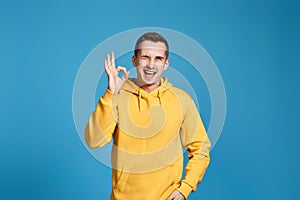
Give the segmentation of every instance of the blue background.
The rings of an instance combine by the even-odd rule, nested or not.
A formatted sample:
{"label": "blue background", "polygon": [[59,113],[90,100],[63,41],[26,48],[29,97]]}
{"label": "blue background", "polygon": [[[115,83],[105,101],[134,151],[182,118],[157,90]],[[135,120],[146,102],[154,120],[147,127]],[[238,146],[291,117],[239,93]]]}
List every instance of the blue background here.
{"label": "blue background", "polygon": [[[72,90],[77,71],[84,59],[92,49],[102,41],[115,34],[132,28],[152,26],[170,28],[181,32],[193,38],[205,48],[217,65],[223,78],[227,95],[227,114],[226,121],[221,137],[211,153],[212,160],[203,181],[189,199],[300,199],[299,186],[299,132],[297,128],[299,117],[299,67],[300,3],[296,1],[189,1],[184,2],[168,1],[32,1],[12,1],[1,2],[0,13],[0,51],[1,64],[0,81],[1,92],[0,189],[0,199],[108,199],[110,192],[111,169],[103,165],[91,156],[82,144],[74,125],[72,113]],[[209,116],[208,112],[202,116],[206,120]]]}

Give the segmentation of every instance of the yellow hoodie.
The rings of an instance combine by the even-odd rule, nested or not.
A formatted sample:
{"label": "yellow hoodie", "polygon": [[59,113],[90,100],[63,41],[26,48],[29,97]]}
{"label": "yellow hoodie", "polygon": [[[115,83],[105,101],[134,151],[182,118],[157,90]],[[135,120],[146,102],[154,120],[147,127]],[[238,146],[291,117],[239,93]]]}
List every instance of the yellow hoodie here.
{"label": "yellow hoodie", "polygon": [[[104,96],[100,98],[95,111],[92,113],[85,131],[85,139],[90,148],[99,148],[110,142],[113,137],[112,160],[112,165],[113,169],[112,178],[112,187],[111,200],[164,200],[176,189],[180,192],[187,198],[191,191],[195,191],[198,184],[202,179],[210,160],[209,154],[210,146],[210,142],[207,135],[196,107],[191,97],[182,90],[172,86],[166,78],[162,78],[161,85],[157,88],[149,93],[135,85],[132,80],[127,80],[122,87],[118,95],[114,95],[107,89]],[[183,162],[183,155],[182,146],[189,151],[188,156],[189,160],[185,168],[185,175],[182,180]]]}

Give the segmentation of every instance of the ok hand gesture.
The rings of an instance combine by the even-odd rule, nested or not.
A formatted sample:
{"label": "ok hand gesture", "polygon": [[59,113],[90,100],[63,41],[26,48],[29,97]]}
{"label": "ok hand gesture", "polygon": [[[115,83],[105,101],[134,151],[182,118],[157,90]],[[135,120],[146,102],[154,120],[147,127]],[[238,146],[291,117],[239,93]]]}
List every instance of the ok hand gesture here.
{"label": "ok hand gesture", "polygon": [[[127,72],[126,68],[121,66],[115,67],[115,61],[114,54],[112,51],[111,54],[107,54],[104,64],[105,70],[108,77],[108,88],[112,93],[117,94],[126,80],[127,80],[129,75],[129,71]],[[121,78],[118,76],[121,71],[123,71],[124,75]]]}

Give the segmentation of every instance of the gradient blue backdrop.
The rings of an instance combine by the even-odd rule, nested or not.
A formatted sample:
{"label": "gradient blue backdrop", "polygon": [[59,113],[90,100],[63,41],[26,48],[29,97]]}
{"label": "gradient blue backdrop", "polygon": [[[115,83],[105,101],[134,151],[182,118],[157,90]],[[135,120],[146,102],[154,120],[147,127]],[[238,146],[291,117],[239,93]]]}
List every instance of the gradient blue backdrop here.
{"label": "gradient blue backdrop", "polygon": [[[1,61],[0,82],[1,92],[0,189],[0,199],[57,199],[88,200],[105,199],[109,198],[111,169],[103,165],[91,156],[81,143],[74,125],[72,113],[72,90],[77,71],[87,54],[98,44],[112,35],[132,28],[152,26],[170,28],[184,33],[198,41],[208,52],[216,63],[222,75],[226,87],[228,106],[226,121],[221,137],[211,153],[212,161],[203,181],[189,199],[300,199],[299,188],[299,131],[296,126],[299,122],[299,65],[300,5],[298,1],[179,1],[33,1],[13,1],[1,1],[0,12],[0,55]],[[202,115],[206,122],[209,116],[208,108]]]}

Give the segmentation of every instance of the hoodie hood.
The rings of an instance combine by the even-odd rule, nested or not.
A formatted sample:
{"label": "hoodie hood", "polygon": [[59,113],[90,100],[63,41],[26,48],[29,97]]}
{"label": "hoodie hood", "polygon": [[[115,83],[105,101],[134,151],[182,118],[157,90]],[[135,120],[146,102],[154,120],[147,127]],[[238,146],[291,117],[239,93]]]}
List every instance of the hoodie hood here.
{"label": "hoodie hood", "polygon": [[141,110],[141,100],[144,99],[147,101],[149,101],[151,97],[156,98],[158,98],[160,106],[161,104],[162,106],[162,97],[164,93],[174,87],[173,86],[170,82],[169,83],[166,77],[162,77],[164,78],[161,78],[161,84],[157,88],[150,92],[148,92],[141,88],[135,84],[135,78],[127,79],[124,84],[123,83],[122,90],[123,90],[137,96],[138,98],[138,105],[140,112]]}

